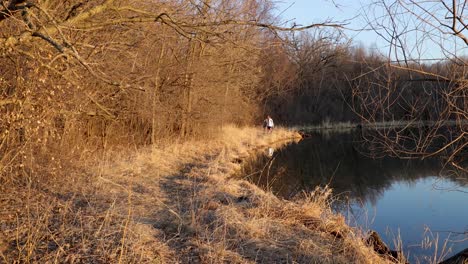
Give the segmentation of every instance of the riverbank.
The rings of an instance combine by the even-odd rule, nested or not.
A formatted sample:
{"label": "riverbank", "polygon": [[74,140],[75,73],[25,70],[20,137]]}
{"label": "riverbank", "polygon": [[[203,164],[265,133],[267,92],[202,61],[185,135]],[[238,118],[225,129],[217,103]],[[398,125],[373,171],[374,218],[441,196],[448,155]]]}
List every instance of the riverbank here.
{"label": "riverbank", "polygon": [[467,120],[456,120],[434,121],[411,121],[395,120],[379,122],[366,122],[362,123],[342,122],[331,122],[326,120],[321,123],[317,125],[296,126],[292,129],[299,131],[303,131],[304,133],[313,132],[325,132],[348,133],[354,130],[361,129],[379,130],[382,129],[415,128],[428,127],[434,127],[439,128],[445,126],[445,127],[456,126],[466,126],[468,122]]}
{"label": "riverbank", "polygon": [[48,262],[141,263],[317,263],[383,263],[387,262],[363,244],[361,235],[346,225],[343,217],[332,213],[328,203],[332,191],[319,189],[295,201],[282,200],[241,179],[229,177],[239,170],[244,159],[272,146],[278,147],[301,137],[295,132],[279,128],[271,134],[265,134],[261,129],[225,127],[216,139],[169,144],[165,147],[141,150],[129,157],[128,153],[120,155],[110,153],[89,169],[47,185],[29,186],[27,190],[16,190],[16,197],[3,195],[0,200],[2,208],[7,205],[10,209],[8,215],[0,215],[2,222],[0,246],[0,259],[8,263],[15,261],[28,262]]}

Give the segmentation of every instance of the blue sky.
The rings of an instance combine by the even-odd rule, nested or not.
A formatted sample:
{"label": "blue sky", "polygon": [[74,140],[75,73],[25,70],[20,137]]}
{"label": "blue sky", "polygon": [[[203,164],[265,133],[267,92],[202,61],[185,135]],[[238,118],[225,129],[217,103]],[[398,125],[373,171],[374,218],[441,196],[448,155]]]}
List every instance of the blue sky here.
{"label": "blue sky", "polygon": [[[363,18],[359,15],[361,11],[361,5],[360,1],[347,1],[339,0],[335,1],[336,5],[330,0],[283,0],[277,4],[278,13],[281,14],[283,21],[289,21],[304,25],[315,23],[319,23],[328,20],[340,22],[345,21],[349,22],[348,27],[354,29],[364,28],[365,23]],[[369,46],[372,44],[378,44],[378,42],[382,42],[374,32],[366,31],[352,31],[348,30],[346,33],[348,37],[353,38],[356,42],[361,42]]]}
{"label": "blue sky", "polygon": [[[375,5],[369,6],[370,0],[360,0],[283,0],[277,2],[277,12],[281,17],[283,21],[289,21],[290,26],[293,22],[304,25],[322,22],[327,20],[338,21],[349,21],[347,27],[354,30],[345,30],[346,35],[354,40],[354,44],[362,44],[369,48],[376,48],[382,53],[387,55],[389,51],[387,42],[371,30],[365,31],[360,31],[358,29],[369,28],[363,13],[382,15],[384,12]],[[454,37],[449,37],[445,40],[436,35],[429,37],[420,32],[413,31],[403,36],[407,42],[407,50],[413,58],[425,58],[423,59],[444,58],[450,56],[442,53],[441,49],[446,49],[461,55],[466,54],[466,45]],[[401,16],[401,21],[416,25],[419,21],[409,16]],[[438,13],[439,17],[446,16],[439,4],[434,4],[434,12]],[[416,39],[420,39],[423,35],[427,41],[423,43],[422,41],[415,42]],[[428,27],[427,32],[436,32]]]}

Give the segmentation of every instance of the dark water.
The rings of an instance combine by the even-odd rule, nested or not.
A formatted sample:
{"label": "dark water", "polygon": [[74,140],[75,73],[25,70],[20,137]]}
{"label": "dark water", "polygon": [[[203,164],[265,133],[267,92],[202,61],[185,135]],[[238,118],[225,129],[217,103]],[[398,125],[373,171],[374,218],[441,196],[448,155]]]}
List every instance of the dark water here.
{"label": "dark water", "polygon": [[366,156],[362,151],[362,143],[359,135],[351,134],[322,135],[316,134],[310,138],[275,151],[271,157],[271,151],[265,150],[265,155],[257,158],[244,166],[243,176],[265,189],[269,189],[279,196],[289,199],[304,191],[311,191],[317,186],[329,185],[338,199],[334,204],[334,209],[345,215],[350,225],[360,227],[364,230],[371,229],[376,230],[390,247],[396,248],[397,241],[402,241],[405,254],[409,254],[411,262],[424,261],[424,257],[434,257],[436,251],[438,258],[452,255],[468,247],[468,177],[464,175],[455,175],[442,168],[440,160],[436,159],[416,160],[404,160],[387,157],[375,159]]}

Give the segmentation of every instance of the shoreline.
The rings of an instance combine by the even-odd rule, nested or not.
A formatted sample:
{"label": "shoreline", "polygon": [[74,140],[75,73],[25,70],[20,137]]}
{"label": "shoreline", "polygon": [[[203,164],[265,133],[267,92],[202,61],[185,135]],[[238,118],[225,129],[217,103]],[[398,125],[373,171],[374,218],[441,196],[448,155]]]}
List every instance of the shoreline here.
{"label": "shoreline", "polygon": [[[163,188],[157,191],[159,203],[157,215],[144,213],[149,211],[146,205],[134,207],[135,226],[157,237],[161,246],[159,258],[161,262],[202,263],[267,263],[290,262],[308,263],[312,262],[329,263],[390,263],[364,244],[362,236],[346,225],[343,217],[332,213],[328,203],[332,190],[317,189],[315,193],[306,195],[303,199],[292,201],[283,200],[247,181],[231,176],[239,171],[245,159],[270,146],[280,147],[302,138],[297,132],[279,128],[271,134],[265,134],[261,129],[226,127],[219,138],[206,142],[202,141],[186,143],[179,146],[172,146],[164,152],[168,160],[172,160],[172,154],[179,155],[179,171],[166,174],[156,180]],[[159,164],[154,155],[161,154],[153,150],[151,154],[144,154],[137,159],[140,163],[152,154],[151,164]],[[151,227],[139,224],[142,220],[151,223]],[[109,176],[120,174],[113,171]],[[118,182],[123,179],[111,178]]]}
{"label": "shoreline", "polygon": [[462,126],[468,124],[468,120],[457,121],[455,120],[447,120],[443,122],[435,121],[412,121],[392,120],[394,121],[370,122],[330,122],[326,121],[316,125],[301,125],[291,127],[295,130],[300,131],[304,133],[311,132],[322,132],[326,131],[335,132],[350,132],[356,130],[364,129],[375,130],[386,129],[409,128],[434,127],[439,127]]}
{"label": "shoreline", "polygon": [[244,159],[269,146],[280,146],[301,138],[297,132],[277,127],[272,134],[266,134],[259,128],[239,128],[228,126],[223,129],[218,138],[213,139],[171,144],[163,148],[149,148],[141,150],[131,158],[124,154],[120,158],[115,154],[104,155],[99,165],[88,168],[85,174],[78,174],[56,183],[57,188],[50,186],[28,190],[29,197],[42,197],[36,202],[17,196],[17,208],[38,208],[10,219],[10,228],[0,230],[0,258],[6,262],[19,261],[45,262],[57,260],[61,262],[134,263],[280,263],[288,262],[309,263],[389,263],[387,259],[382,258],[363,242],[363,235],[347,226],[343,217],[332,212],[329,206],[331,190],[318,188],[300,199],[293,201],[283,200],[245,180],[231,177],[240,168]]}

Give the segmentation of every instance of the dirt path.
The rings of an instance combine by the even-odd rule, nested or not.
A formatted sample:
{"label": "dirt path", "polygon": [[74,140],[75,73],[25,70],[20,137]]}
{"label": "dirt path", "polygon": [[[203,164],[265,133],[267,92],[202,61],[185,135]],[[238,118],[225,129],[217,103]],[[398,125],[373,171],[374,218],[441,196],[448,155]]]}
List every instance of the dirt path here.
{"label": "dirt path", "polygon": [[[230,131],[224,138],[236,137],[208,146],[202,142],[191,144],[164,152],[147,153],[132,161],[130,166],[124,163],[107,170],[108,174],[102,177],[113,182],[114,187],[126,186],[131,203],[121,203],[122,208],[131,207],[132,228],[136,245],[141,244],[145,235],[152,234],[144,244],[150,249],[156,249],[158,253],[155,257],[165,263],[246,263],[344,263],[355,262],[364,263],[369,260],[382,261],[362,244],[344,239],[338,239],[322,230],[327,229],[347,229],[342,218],[333,216],[325,204],[319,204],[317,199],[312,196],[299,203],[283,201],[245,181],[228,177],[241,167],[240,162],[255,150],[265,149],[273,144],[283,144],[295,137],[294,133],[285,130],[273,135],[265,135],[259,130],[242,131]],[[119,199],[125,201],[123,194]],[[164,155],[164,163],[160,160]],[[325,214],[329,218],[324,221]],[[119,172],[122,168],[126,173]]]}

